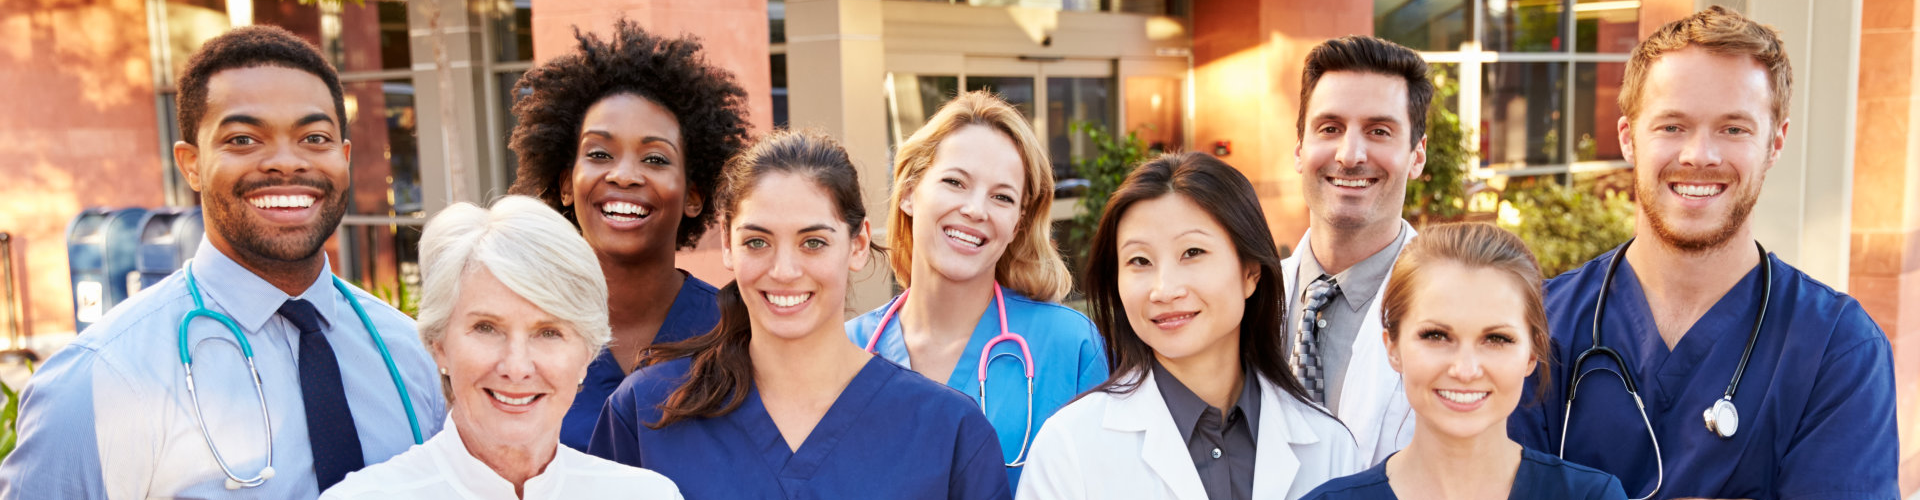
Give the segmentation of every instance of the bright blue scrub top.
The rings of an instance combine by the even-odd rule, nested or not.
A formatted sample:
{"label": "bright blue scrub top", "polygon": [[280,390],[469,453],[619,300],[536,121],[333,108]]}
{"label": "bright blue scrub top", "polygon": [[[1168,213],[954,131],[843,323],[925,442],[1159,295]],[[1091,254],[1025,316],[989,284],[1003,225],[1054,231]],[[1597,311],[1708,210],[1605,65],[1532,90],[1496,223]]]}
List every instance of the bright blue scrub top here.
{"label": "bright blue scrub top", "polygon": [[[1057,303],[1036,301],[1003,287],[1009,331],[1024,336],[1035,360],[1031,433],[1037,435],[1043,422],[1081,393],[1105,381],[1109,373],[1101,337],[1087,316]],[[1027,430],[1027,386],[1018,343],[1007,341],[996,344],[991,352],[995,357],[989,368],[989,418],[997,432],[1005,463],[1011,463],[1020,453]],[[979,394],[979,353],[987,341],[1001,334],[997,307],[991,299],[945,385],[976,399]],[[898,313],[886,328],[876,349],[879,355],[904,367],[911,367],[900,324]],[[864,349],[890,303],[845,323],[849,338]],[[1010,484],[1018,485],[1022,467],[1006,468]]]}
{"label": "bright blue scrub top", "polygon": [[[1589,500],[1624,500],[1626,497],[1618,480],[1612,476],[1589,467],[1565,462],[1551,455],[1524,447],[1521,462],[1508,498],[1516,500],[1540,499]],[[1331,480],[1308,493],[1302,500],[1398,500],[1389,484],[1385,460],[1371,468],[1356,474]]]}
{"label": "bright blue scrub top", "polygon": [[668,476],[688,500],[748,498],[782,499],[1012,499],[989,423],[965,397],[876,356],[854,377],[796,452],[788,446],[754,388],[739,407],[724,416],[684,420],[657,431],[641,425],[660,420],[659,406],[685,379],[691,360],[683,358],[643,368],[624,381],[609,401],[593,437],[589,453],[631,466],[642,467]]}
{"label": "bright blue scrub top", "polygon": [[[562,443],[577,450],[586,451],[594,428],[607,399],[627,376],[610,350],[603,349],[591,363],[581,389],[563,419],[560,438]],[[686,276],[653,342],[657,344],[683,340],[709,332],[718,322],[719,314],[716,298],[717,290],[711,285],[681,271]]]}
{"label": "bright blue scrub top", "polygon": [[[1772,499],[1897,499],[1898,442],[1895,424],[1895,387],[1889,340],[1853,298],[1827,287],[1769,254],[1773,278],[1771,305],[1734,401],[1741,415],[1737,435],[1724,441],[1704,427],[1703,412],[1722,396],[1740,360],[1759,307],[1760,269],[1752,270],[1699,320],[1670,351],[1658,333],[1646,297],[1630,263],[1620,265],[1603,320],[1602,343],[1618,351],[1632,369],[1664,457],[1666,472],[1658,498],[1688,497]],[[1595,374],[1581,383],[1567,438],[1565,458],[1618,476],[1628,495],[1645,495],[1656,483],[1654,453],[1643,422],[1621,381],[1597,371],[1621,369],[1608,359],[1591,357],[1582,371]],[[1510,436],[1525,447],[1556,453],[1562,431],[1568,363],[1590,346],[1595,300],[1614,250],[1545,284],[1545,300],[1554,343],[1552,381],[1542,405],[1532,401],[1534,379],[1529,377],[1523,401],[1509,421]]]}

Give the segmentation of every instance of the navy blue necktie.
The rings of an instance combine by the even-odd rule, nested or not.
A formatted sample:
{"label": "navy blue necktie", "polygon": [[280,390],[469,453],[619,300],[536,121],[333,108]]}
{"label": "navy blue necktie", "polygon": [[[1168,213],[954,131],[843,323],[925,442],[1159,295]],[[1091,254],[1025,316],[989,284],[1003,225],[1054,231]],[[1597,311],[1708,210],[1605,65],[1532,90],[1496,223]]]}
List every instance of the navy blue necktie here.
{"label": "navy blue necktie", "polygon": [[290,299],[277,312],[301,331],[298,358],[300,381],[310,444],[319,491],[324,491],[340,481],[349,473],[363,468],[365,464],[360,442],[348,402],[345,396],[339,368],[334,352],[321,330],[317,312],[313,305],[301,299]]}

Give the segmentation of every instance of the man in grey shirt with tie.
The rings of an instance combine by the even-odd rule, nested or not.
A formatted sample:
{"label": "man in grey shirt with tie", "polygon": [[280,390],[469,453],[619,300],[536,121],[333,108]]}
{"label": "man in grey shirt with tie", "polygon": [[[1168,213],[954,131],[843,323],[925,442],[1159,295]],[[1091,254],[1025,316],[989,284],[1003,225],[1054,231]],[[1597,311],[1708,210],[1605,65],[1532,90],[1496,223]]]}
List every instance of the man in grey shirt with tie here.
{"label": "man in grey shirt with tie", "polygon": [[1381,332],[1380,294],[1402,247],[1416,232],[1401,218],[1408,179],[1421,175],[1426,159],[1425,117],[1434,91],[1425,62],[1410,49],[1374,37],[1350,36],[1326,41],[1308,53],[1303,77],[1295,163],[1310,214],[1311,227],[1282,266],[1289,299],[1287,341],[1289,364],[1311,395],[1348,426],[1370,464],[1379,462],[1411,441],[1413,424],[1398,374],[1389,366]]}

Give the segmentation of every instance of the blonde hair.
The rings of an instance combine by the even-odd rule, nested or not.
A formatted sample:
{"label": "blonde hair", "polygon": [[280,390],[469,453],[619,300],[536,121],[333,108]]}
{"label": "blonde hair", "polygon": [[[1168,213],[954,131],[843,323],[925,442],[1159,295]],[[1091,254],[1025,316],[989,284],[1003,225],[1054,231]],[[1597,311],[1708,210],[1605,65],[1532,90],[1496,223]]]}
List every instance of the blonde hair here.
{"label": "blonde hair", "polygon": [[942,106],[929,122],[898,146],[893,173],[895,181],[889,198],[888,235],[889,261],[897,281],[903,287],[911,287],[913,250],[912,217],[900,209],[903,200],[915,190],[934,161],[939,144],[958,130],[975,125],[988,127],[1001,133],[1014,142],[1025,166],[1025,181],[1020,202],[1021,216],[1014,232],[1014,238],[996,264],[995,277],[1001,284],[1035,300],[1058,301],[1071,289],[1071,275],[1051,239],[1049,217],[1054,186],[1050,160],[1025,117],[1003,100],[985,91],[961,93]]}
{"label": "blonde hair", "polygon": [[427,223],[419,245],[423,278],[418,325],[422,342],[432,350],[444,340],[465,272],[478,266],[487,270],[513,293],[568,324],[587,342],[591,360],[610,339],[608,288],[596,254],[572,224],[543,202],[527,196],[513,195],[500,198],[488,210],[465,202],[448,206]]}
{"label": "blonde hair", "polygon": [[1543,397],[1550,380],[1550,330],[1543,298],[1542,277],[1536,257],[1517,235],[1488,223],[1469,222],[1434,225],[1421,230],[1418,237],[1409,240],[1392,269],[1382,299],[1382,325],[1389,338],[1397,342],[1401,338],[1406,313],[1424,276],[1421,270],[1443,263],[1454,263],[1475,270],[1490,270],[1504,273],[1521,292],[1525,309],[1524,313],[1531,354],[1536,358],[1536,400]]}
{"label": "blonde hair", "polygon": [[1638,117],[1640,100],[1648,71],[1654,62],[1664,54],[1697,45],[1711,54],[1747,56],[1767,69],[1772,95],[1771,110],[1776,124],[1787,116],[1791,93],[1791,64],[1778,30],[1771,26],[1756,22],[1735,11],[1716,5],[1662,27],[1636,46],[1627,65],[1618,102],[1624,116],[1631,120]]}

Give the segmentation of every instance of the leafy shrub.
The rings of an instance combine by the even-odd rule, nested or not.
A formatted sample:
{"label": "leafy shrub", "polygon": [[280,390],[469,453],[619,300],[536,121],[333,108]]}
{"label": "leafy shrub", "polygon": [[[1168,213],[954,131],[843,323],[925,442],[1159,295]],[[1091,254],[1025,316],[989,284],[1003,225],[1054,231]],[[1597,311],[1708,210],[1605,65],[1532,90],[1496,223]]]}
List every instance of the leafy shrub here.
{"label": "leafy shrub", "polygon": [[1567,188],[1557,182],[1545,179],[1515,179],[1509,183],[1502,208],[1511,206],[1512,216],[1502,213],[1499,225],[1521,237],[1534,252],[1542,268],[1543,277],[1552,277],[1577,267],[1628,240],[1633,235],[1634,203],[1623,189],[1610,189],[1597,193]]}

